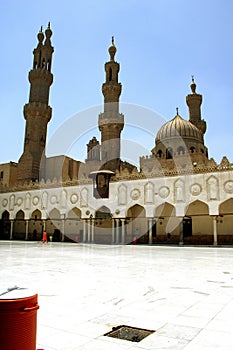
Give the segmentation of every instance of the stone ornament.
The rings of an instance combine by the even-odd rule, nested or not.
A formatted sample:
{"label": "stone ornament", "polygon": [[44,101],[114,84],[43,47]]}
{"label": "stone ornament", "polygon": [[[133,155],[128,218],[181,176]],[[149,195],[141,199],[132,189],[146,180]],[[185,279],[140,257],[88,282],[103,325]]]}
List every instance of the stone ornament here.
{"label": "stone ornament", "polygon": [[213,176],[211,176],[207,181],[207,188],[208,200],[217,200],[219,197],[219,191],[218,180]]}
{"label": "stone ornament", "polygon": [[139,199],[141,193],[140,192],[138,189],[134,189],[130,192],[132,193],[130,194],[132,199],[135,200]]}
{"label": "stone ornament", "polygon": [[57,197],[58,196],[55,195],[51,196],[50,201],[50,202],[52,205],[58,203]]}
{"label": "stone ornament", "polygon": [[20,206],[21,206],[23,202],[23,198],[19,197],[17,200],[17,205]]}
{"label": "stone ornament", "polygon": [[190,192],[193,196],[197,196],[202,192],[202,188],[200,184],[196,183],[190,186]]}
{"label": "stone ornament", "polygon": [[170,193],[170,191],[168,187],[167,186],[163,186],[159,188],[159,193],[158,193],[161,198],[163,198],[163,199],[168,197]]}
{"label": "stone ornament", "polygon": [[71,203],[73,204],[77,203],[79,197],[78,196],[76,193],[73,193],[70,198]]}
{"label": "stone ornament", "polygon": [[230,180],[224,183],[224,189],[226,193],[232,194],[233,192],[233,181],[231,180]]}
{"label": "stone ornament", "polygon": [[125,185],[123,184],[119,186],[118,191],[118,205],[126,205],[127,201],[127,189]]}
{"label": "stone ornament", "polygon": [[8,200],[6,198],[2,200],[2,206],[5,207],[7,206],[8,202]]}
{"label": "stone ornament", "polygon": [[39,202],[39,198],[40,197],[36,196],[34,197],[33,197],[32,201],[33,205],[35,205],[36,206]]}

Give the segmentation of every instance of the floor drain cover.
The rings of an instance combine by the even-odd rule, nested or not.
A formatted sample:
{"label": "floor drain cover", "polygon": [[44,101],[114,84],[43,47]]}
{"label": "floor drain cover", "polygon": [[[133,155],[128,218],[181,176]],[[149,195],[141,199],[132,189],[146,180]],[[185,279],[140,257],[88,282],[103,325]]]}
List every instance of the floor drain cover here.
{"label": "floor drain cover", "polygon": [[121,339],[130,341],[135,342],[139,342],[146,337],[151,334],[155,332],[156,331],[149,330],[133,327],[122,325],[121,326],[113,327],[111,331],[103,335],[106,336]]}

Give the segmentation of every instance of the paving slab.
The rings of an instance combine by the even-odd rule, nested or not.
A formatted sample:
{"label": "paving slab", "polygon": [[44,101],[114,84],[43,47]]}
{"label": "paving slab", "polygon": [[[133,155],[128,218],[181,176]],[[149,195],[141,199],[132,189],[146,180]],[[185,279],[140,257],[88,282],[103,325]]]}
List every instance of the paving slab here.
{"label": "paving slab", "polygon": [[[47,350],[94,350],[115,349],[119,350],[136,349],[183,349],[188,350],[211,349],[232,350],[233,336],[232,320],[233,306],[233,248],[207,247],[198,247],[111,245],[56,243],[43,244],[34,242],[0,241],[0,291],[13,286],[25,287],[38,293],[38,300],[40,307],[37,313],[37,348]],[[139,342],[107,337],[103,335],[120,325],[124,325],[156,331]]]}

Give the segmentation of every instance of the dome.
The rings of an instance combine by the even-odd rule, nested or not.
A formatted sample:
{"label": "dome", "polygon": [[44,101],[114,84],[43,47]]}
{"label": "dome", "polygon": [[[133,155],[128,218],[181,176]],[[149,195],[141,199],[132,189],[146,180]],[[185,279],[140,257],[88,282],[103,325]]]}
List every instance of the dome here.
{"label": "dome", "polygon": [[156,138],[156,142],[162,141],[168,139],[180,137],[183,138],[193,138],[201,142],[203,142],[203,137],[201,133],[197,127],[190,122],[186,120],[185,120],[180,116],[177,114],[172,120],[164,124],[160,129],[157,134]]}

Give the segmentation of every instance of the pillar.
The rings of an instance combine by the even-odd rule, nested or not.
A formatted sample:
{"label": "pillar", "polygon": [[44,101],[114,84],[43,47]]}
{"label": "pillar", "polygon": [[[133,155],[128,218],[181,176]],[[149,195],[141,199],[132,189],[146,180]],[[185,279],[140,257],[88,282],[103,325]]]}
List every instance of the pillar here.
{"label": "pillar", "polygon": [[87,243],[90,243],[91,237],[91,220],[90,218],[87,222],[87,226],[88,230],[87,235]]}
{"label": "pillar", "polygon": [[183,239],[183,218],[184,217],[180,218],[180,240],[179,245],[182,246],[184,244]]}
{"label": "pillar", "polygon": [[26,231],[25,240],[28,240],[28,232],[29,224],[29,220],[26,220]]}
{"label": "pillar", "polygon": [[121,219],[122,224],[121,228],[122,226],[122,231],[121,244],[125,244],[125,219]]}
{"label": "pillar", "polygon": [[218,245],[217,238],[217,218],[215,215],[213,218],[213,245],[216,246]]}
{"label": "pillar", "polygon": [[151,245],[153,243],[152,236],[152,218],[150,218],[148,219],[149,229],[149,239],[148,243]]}
{"label": "pillar", "polygon": [[115,242],[115,221],[112,217],[112,244],[116,243]]}
{"label": "pillar", "polygon": [[95,222],[93,221],[91,221],[91,243],[94,243],[95,242],[94,238],[95,228]]}
{"label": "pillar", "polygon": [[83,224],[83,243],[87,242],[86,241],[86,220],[82,220]]}
{"label": "pillar", "polygon": [[10,240],[14,239],[13,238],[13,228],[14,220],[10,220]]}
{"label": "pillar", "polygon": [[119,244],[119,219],[115,219],[116,221],[116,244]]}

